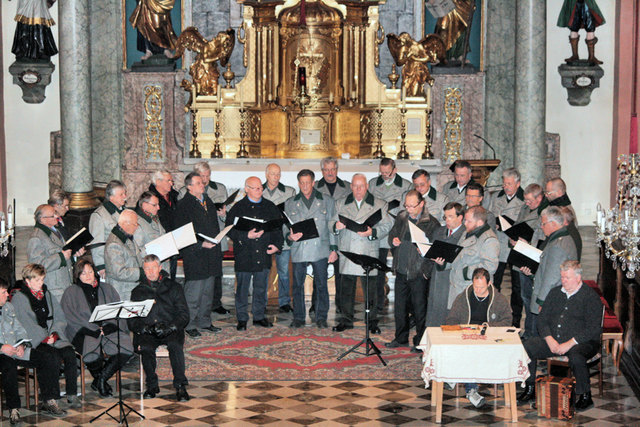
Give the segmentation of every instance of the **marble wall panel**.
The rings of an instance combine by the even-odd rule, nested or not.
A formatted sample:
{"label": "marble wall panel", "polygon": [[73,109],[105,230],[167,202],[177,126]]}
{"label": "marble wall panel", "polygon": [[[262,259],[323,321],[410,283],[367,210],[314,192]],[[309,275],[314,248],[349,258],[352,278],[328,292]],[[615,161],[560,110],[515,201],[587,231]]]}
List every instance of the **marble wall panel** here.
{"label": "marble wall panel", "polygon": [[123,117],[125,113],[123,106],[123,96],[121,78],[121,71],[123,60],[121,47],[123,42],[121,28],[121,0],[115,0],[90,1],[91,25],[91,94],[93,161],[93,181],[105,183],[113,179],[119,179],[121,175],[121,142],[123,138]]}

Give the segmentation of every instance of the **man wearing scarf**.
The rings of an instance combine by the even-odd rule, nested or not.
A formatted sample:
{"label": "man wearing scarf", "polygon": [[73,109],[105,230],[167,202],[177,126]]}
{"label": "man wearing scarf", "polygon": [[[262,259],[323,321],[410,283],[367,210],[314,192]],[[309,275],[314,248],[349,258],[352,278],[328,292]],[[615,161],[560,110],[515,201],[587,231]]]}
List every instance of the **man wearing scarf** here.
{"label": "man wearing scarf", "polygon": [[[121,181],[113,180],[107,184],[105,191],[105,202],[100,206],[91,214],[89,222],[89,231],[94,239],[91,244],[105,243],[106,239],[117,224],[119,216],[124,209],[127,197],[125,185]],[[102,245],[91,248],[91,255],[97,271],[103,279],[106,278],[104,253],[105,249],[105,245]]]}

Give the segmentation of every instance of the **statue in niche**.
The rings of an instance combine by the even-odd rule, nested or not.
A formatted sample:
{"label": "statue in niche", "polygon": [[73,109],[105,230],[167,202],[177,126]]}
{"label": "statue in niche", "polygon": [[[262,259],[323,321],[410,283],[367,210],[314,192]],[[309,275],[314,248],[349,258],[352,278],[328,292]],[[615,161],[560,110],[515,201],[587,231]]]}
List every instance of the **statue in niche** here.
{"label": "statue in niche", "polygon": [[425,97],[424,84],[427,83],[432,86],[434,81],[429,72],[428,63],[437,63],[445,58],[446,51],[444,43],[439,36],[432,34],[428,35],[419,42],[415,41],[408,33],[404,32],[399,35],[391,34],[387,35],[389,50],[397,66],[402,67],[402,84],[406,91],[406,95],[412,97],[421,96]]}
{"label": "statue in niche", "polygon": [[56,24],[50,15],[49,9],[55,2],[55,0],[19,0],[16,13],[15,20],[17,24],[14,36],[12,51],[18,61],[34,61],[49,62],[50,57],[59,53],[50,27]]}
{"label": "statue in niche", "polygon": [[434,34],[439,35],[445,45],[446,55],[446,59],[448,63],[457,62],[464,64],[469,50],[469,39],[473,17],[476,7],[476,0],[453,0],[455,7],[452,11],[437,19]]}
{"label": "statue in niche", "polygon": [[218,80],[220,75],[216,63],[218,60],[223,68],[227,63],[232,53],[235,41],[235,32],[232,28],[225,31],[219,32],[215,38],[209,41],[204,38],[195,27],[188,27],[181,34],[176,43],[176,51],[175,58],[181,56],[185,48],[197,53],[189,72],[192,78],[192,83],[185,79],[182,82],[181,87],[192,94],[210,96],[218,94]]}
{"label": "statue in niche", "polygon": [[137,42],[137,49],[145,54],[141,58],[143,61],[149,59],[152,55],[165,53],[166,58],[173,59],[173,55],[171,51],[176,48],[177,35],[174,32],[170,14],[175,4],[175,0],[138,0],[137,5],[132,14],[129,20],[138,33]]}
{"label": "statue in niche", "polygon": [[595,36],[595,28],[605,23],[605,20],[595,0],[565,0],[558,18],[557,25],[560,27],[567,27],[570,31],[569,40],[572,51],[571,57],[564,59],[567,64],[577,63],[579,60],[578,49],[579,35],[578,31],[583,28],[586,32],[586,37],[585,42],[588,49],[588,64],[594,66],[603,63],[594,56],[595,45],[598,40]]}

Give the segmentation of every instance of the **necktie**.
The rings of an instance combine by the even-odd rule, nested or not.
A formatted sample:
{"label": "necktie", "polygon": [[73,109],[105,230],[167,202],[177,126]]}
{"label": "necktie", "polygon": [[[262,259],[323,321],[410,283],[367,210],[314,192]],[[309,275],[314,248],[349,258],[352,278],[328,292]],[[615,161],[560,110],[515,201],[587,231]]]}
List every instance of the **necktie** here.
{"label": "necktie", "polygon": [[448,236],[449,238],[452,234],[452,230],[449,229],[448,232]]}
{"label": "necktie", "polygon": [[54,233],[60,240],[64,242],[64,240],[61,233],[55,228],[52,229]]}

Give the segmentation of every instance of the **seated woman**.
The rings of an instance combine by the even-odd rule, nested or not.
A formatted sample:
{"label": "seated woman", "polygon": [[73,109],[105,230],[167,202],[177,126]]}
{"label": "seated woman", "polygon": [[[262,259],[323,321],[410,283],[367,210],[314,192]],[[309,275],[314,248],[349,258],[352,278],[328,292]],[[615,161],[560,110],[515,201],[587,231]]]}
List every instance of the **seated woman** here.
{"label": "seated woman", "polygon": [[112,389],[107,382],[114,373],[121,369],[133,354],[133,349],[130,336],[127,329],[126,321],[120,321],[120,339],[121,353],[118,355],[117,346],[118,339],[117,332],[118,328],[115,320],[111,320],[97,323],[90,323],[89,320],[93,311],[97,305],[120,301],[117,291],[110,285],[106,283],[100,283],[93,265],[90,261],[83,259],[76,263],[74,270],[74,284],[66,289],[61,300],[61,305],[67,321],[66,333],[68,337],[72,337],[72,343],[78,353],[82,354],[84,362],[94,378],[91,388],[99,393],[102,398],[112,396]]}
{"label": "seated woman", "polygon": [[56,365],[53,359],[45,357],[40,353],[32,352],[28,343],[15,346],[19,342],[27,338],[27,332],[16,318],[15,308],[8,300],[8,283],[0,278],[0,344],[0,368],[2,387],[6,401],[6,406],[9,410],[9,418],[11,426],[20,423],[20,415],[18,410],[21,406],[18,389],[17,366],[34,366],[37,371],[42,396],[45,401],[42,408],[48,415],[59,416],[67,414],[58,408],[54,397],[59,396],[59,388],[56,395],[52,385],[58,381],[58,377],[55,373]]}
{"label": "seated woman", "polygon": [[35,353],[40,357],[44,357],[55,361],[55,380],[52,386],[53,391],[44,398],[51,406],[59,409],[56,401],[60,396],[58,378],[61,364],[64,363],[64,369],[67,401],[72,409],[81,407],[81,403],[77,396],[77,378],[78,372],[75,352],[65,333],[66,325],[65,316],[57,299],[48,291],[44,281],[46,273],[44,267],[38,264],[27,264],[22,271],[24,282],[18,289],[11,301],[16,311],[16,317],[25,329],[32,346],[31,354]]}

